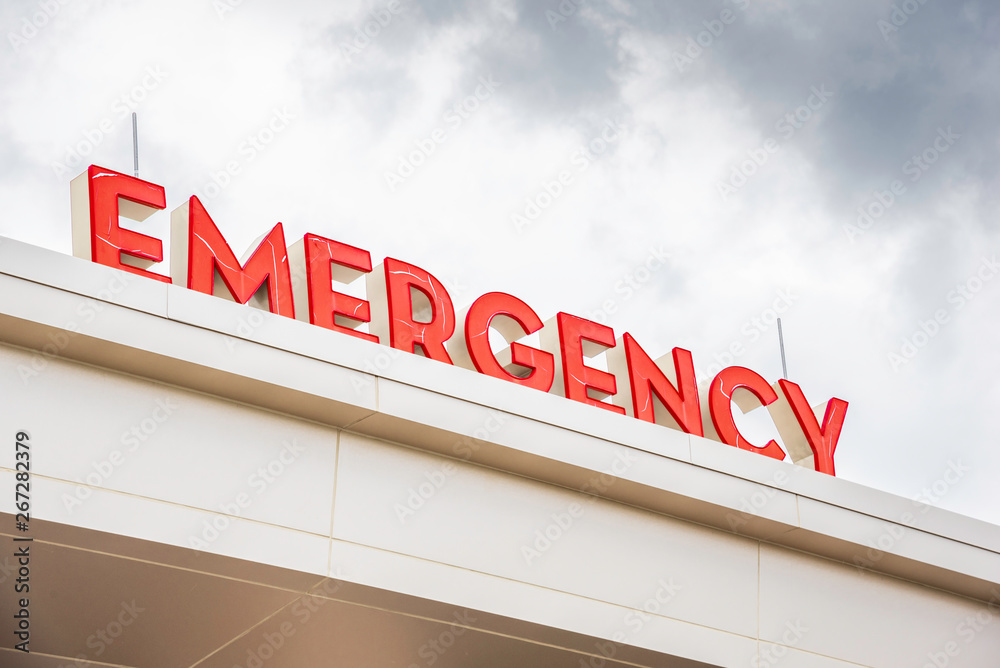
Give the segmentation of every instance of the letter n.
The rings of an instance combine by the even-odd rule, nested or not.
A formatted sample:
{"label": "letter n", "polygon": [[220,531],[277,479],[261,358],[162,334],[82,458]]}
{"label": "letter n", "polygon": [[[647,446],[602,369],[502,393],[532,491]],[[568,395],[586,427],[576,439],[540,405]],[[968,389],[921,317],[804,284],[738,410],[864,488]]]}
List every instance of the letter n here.
{"label": "letter n", "polygon": [[[608,352],[609,371],[620,377],[627,374],[629,381],[615,402],[630,408],[634,417],[648,422],[652,422],[699,436],[703,436],[699,397],[691,353],[681,348],[674,348],[671,357],[664,356],[655,363],[629,333],[625,333],[616,347]],[[677,378],[677,385],[668,377],[668,373]]]}

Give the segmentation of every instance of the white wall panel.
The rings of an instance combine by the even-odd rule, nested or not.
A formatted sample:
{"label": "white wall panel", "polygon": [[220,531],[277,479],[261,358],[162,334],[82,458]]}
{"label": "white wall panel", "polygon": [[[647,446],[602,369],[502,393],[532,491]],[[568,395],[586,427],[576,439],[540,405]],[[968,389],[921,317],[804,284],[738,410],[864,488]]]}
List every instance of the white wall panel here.
{"label": "white wall panel", "polygon": [[[105,488],[212,511],[240,516],[328,536],[331,519],[337,430],[162,384],[54,358],[45,360],[45,367],[35,375],[23,375],[22,369],[31,368],[36,353],[0,346],[0,392],[5,398],[5,409],[0,415],[0,428],[7,434],[26,427],[31,431],[33,473],[69,481],[75,487],[61,501],[71,516],[90,502],[85,497],[89,488]],[[13,448],[0,450],[1,465],[13,469]]]}
{"label": "white wall panel", "polygon": [[[761,548],[760,636],[763,640],[788,645],[790,628],[797,626],[806,629],[794,644],[798,649],[878,668],[922,667],[934,656],[946,651],[953,642],[957,655],[943,657],[949,666],[957,668],[987,668],[997,665],[1000,649],[1000,606],[992,613],[984,604],[912,583],[858,569],[844,564],[765,544]],[[972,632],[967,622],[980,614],[992,620],[978,632]]]}
{"label": "white wall panel", "polygon": [[[162,502],[103,489],[96,489],[85,505],[70,515],[61,502],[62,495],[72,493],[72,485],[61,481],[38,476],[32,480],[33,504],[32,517],[38,519],[181,547],[190,548],[193,539],[200,540],[199,549],[209,553],[249,560],[278,567],[322,575],[327,572],[329,557],[329,539],[312,534],[236,517],[230,517],[173,503]],[[0,484],[13,490],[14,472],[0,468]]]}
{"label": "white wall panel", "polygon": [[[752,637],[756,632],[757,542],[556,487],[347,433],[341,443],[334,525],[334,537],[566,591],[631,607],[644,602],[660,580],[674,581],[680,588],[663,615]],[[615,460],[607,460],[602,468],[609,471]]]}

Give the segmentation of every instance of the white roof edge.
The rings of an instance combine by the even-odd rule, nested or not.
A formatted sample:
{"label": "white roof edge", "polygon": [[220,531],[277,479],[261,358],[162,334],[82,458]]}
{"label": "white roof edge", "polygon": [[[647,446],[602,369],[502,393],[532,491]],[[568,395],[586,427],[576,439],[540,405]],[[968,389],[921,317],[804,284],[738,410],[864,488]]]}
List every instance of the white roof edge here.
{"label": "white roof edge", "polygon": [[[222,376],[247,379],[243,393],[220,395],[254,404],[254,387],[277,387],[287,391],[287,398],[276,392],[263,407],[273,410],[300,405],[302,396],[316,399],[288,412],[312,419],[364,432],[366,418],[377,432],[392,421],[372,418],[382,414],[377,385],[403,385],[485,410],[500,411],[524,421],[579,435],[586,442],[632,447],[668,465],[670,461],[734,480],[849,511],[844,517],[866,518],[911,528],[921,534],[970,547],[997,575],[976,576],[984,570],[973,568],[966,576],[1000,583],[1000,526],[935,507],[923,507],[909,499],[712,442],[518,386],[272,314],[254,311],[254,327],[246,327],[248,307],[139,277],[0,236],[0,279],[7,285],[0,289],[0,319],[25,327],[0,327],[0,341],[39,350],[49,340],[33,338],[41,331],[69,329],[65,306],[80,296],[126,309],[92,323],[71,323],[82,330],[80,351],[69,345],[66,357],[202,391],[211,391],[217,386],[185,383],[189,371],[203,369]],[[293,381],[269,376],[265,357],[293,355],[305,369],[314,363],[342,368],[346,374],[339,389],[306,377]],[[194,341],[241,339],[249,343],[239,356],[219,361],[188,348],[182,356],[169,341],[184,332]],[[769,541],[784,533],[805,530],[797,518],[783,517],[776,508],[772,517],[762,516],[751,534]],[[172,362],[174,376],[167,378],[161,373],[145,374],[140,359],[99,350],[98,343],[112,348],[126,346]],[[348,379],[375,379],[371,386],[347,392]],[[934,565],[933,554],[894,555]],[[432,428],[460,434],[463,428],[428,424]],[[391,418],[411,424],[421,419],[418,415]],[[386,358],[392,361],[384,369],[373,362]],[[525,461],[547,455],[524,452]],[[336,405],[341,412],[333,416],[326,407]],[[680,494],[662,484],[662,494]],[[635,485],[650,489],[648,482],[633,481]],[[121,327],[126,320],[137,327]]]}

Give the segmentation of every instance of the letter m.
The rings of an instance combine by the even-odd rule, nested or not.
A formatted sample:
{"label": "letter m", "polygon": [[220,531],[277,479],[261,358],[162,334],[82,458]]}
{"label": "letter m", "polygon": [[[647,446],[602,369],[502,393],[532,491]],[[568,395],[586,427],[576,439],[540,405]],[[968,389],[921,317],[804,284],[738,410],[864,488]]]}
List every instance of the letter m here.
{"label": "letter m", "polygon": [[246,304],[266,282],[269,310],[273,313],[295,318],[288,256],[281,222],[264,236],[244,264],[239,261],[198,198],[194,196],[171,214],[171,272],[174,285],[185,285],[190,289],[213,295],[217,274],[235,302]]}

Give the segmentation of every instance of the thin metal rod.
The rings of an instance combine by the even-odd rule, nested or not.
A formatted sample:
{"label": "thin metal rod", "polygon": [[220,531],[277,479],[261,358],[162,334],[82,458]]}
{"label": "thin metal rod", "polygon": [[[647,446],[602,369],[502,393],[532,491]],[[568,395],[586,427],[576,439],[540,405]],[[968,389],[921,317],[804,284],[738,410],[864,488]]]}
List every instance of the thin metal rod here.
{"label": "thin metal rod", "polygon": [[782,366],[783,379],[788,379],[787,371],[782,329],[781,323],[781,319],[777,317],[777,325],[779,337],[779,342]]}
{"label": "thin metal rod", "polygon": [[132,119],[133,141],[134,169],[134,175],[137,179],[139,175],[138,149],[137,138],[137,116],[136,112],[132,112]]}

